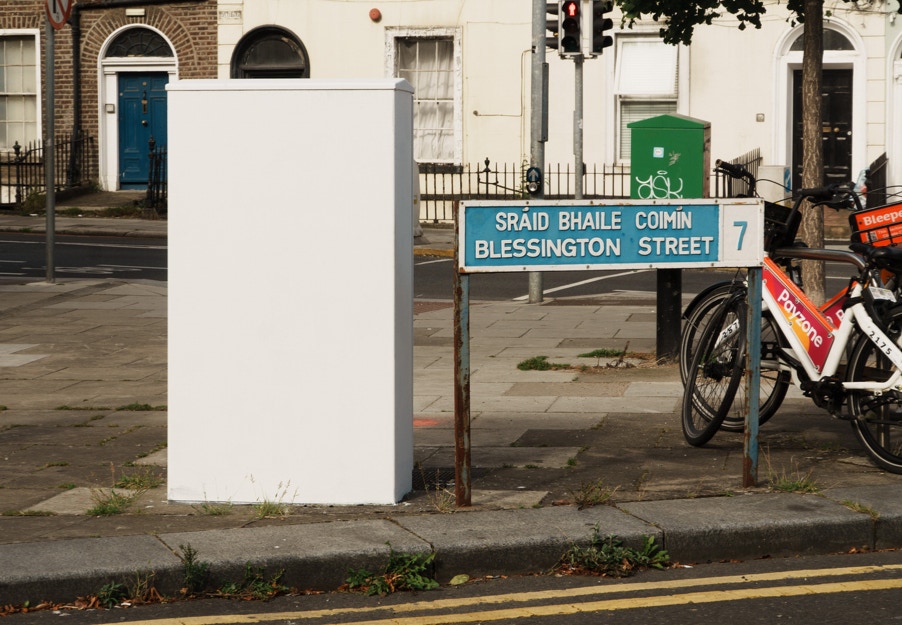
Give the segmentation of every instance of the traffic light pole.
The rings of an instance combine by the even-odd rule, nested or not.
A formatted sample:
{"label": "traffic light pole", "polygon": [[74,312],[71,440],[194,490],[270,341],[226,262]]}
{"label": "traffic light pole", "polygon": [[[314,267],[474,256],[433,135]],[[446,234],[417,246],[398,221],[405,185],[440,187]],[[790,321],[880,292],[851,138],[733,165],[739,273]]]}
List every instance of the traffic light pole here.
{"label": "traffic light pole", "polygon": [[[545,138],[543,130],[547,113],[545,109],[547,100],[544,96],[547,92],[546,75],[546,4],[546,0],[532,0],[532,53],[531,76],[531,151],[530,158],[532,167],[537,167],[544,178]],[[541,272],[529,272],[528,303],[541,303],[543,299],[543,276]],[[544,184],[535,196],[539,199],[544,198]]]}
{"label": "traffic light pole", "polygon": [[583,200],[584,172],[583,143],[583,72],[584,56],[580,54],[573,57],[574,63],[575,100],[574,109],[574,134],[573,138],[575,163],[575,200]]}

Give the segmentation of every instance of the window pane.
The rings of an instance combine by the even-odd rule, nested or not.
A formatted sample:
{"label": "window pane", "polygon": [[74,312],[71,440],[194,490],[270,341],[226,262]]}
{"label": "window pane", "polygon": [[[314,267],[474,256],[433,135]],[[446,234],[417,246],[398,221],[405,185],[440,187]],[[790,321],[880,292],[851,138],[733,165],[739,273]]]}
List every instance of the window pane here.
{"label": "window pane", "polygon": [[424,38],[407,38],[398,40],[398,76],[409,81],[414,88],[414,151],[416,160],[425,162],[454,161],[454,123],[455,115],[454,98],[453,43],[452,39]]}
{"label": "window pane", "polygon": [[399,55],[399,69],[404,70],[410,70],[416,67],[417,45],[416,41],[411,39],[404,39],[399,41],[398,53]]}
{"label": "window pane", "polygon": [[21,38],[15,37],[11,39],[6,47],[6,59],[5,64],[10,65],[21,65],[23,61],[22,54],[22,45]]}
{"label": "window pane", "polygon": [[677,47],[663,42],[657,39],[634,39],[621,42],[617,67],[617,93],[627,95],[647,95],[676,96],[677,88]]}
{"label": "window pane", "polygon": [[631,160],[631,130],[628,126],[629,123],[676,112],[676,102],[621,101],[620,106],[620,160]]}
{"label": "window pane", "polygon": [[35,36],[0,36],[0,94],[0,133],[0,148],[9,149],[17,140],[21,145],[37,139],[37,121],[36,47]]}
{"label": "window pane", "polygon": [[32,96],[27,97],[23,97],[24,115],[24,120],[27,122],[36,122],[36,97]]}
{"label": "window pane", "polygon": [[23,86],[22,67],[16,66],[9,66],[7,73],[6,92],[19,93],[23,92]]}

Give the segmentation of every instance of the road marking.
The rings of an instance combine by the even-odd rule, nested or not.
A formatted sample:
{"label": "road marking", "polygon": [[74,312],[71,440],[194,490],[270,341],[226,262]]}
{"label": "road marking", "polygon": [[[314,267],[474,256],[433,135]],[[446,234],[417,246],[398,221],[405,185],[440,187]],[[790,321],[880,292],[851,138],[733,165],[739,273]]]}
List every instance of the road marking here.
{"label": "road marking", "polygon": [[453,259],[449,258],[442,258],[433,260],[415,263],[416,266],[432,264],[436,263],[440,263],[453,262]]}
{"label": "road marking", "polygon": [[[169,246],[153,245],[136,245],[122,244],[100,243],[76,242],[55,241],[55,245],[60,246],[88,247],[107,248],[143,249],[154,250],[167,250]],[[17,240],[0,240],[0,244],[29,245],[40,245],[42,246],[46,244],[44,240],[33,241]]]}
{"label": "road marking", "polygon": [[[359,621],[341,621],[346,625],[415,625],[480,622],[522,618],[557,616],[584,613],[669,606],[693,603],[711,603],[755,599],[883,590],[902,588],[902,579],[829,582],[817,584],[809,583],[758,588],[723,589],[724,586],[765,582],[804,580],[819,577],[855,576],[902,570],[902,564],[774,572],[770,573],[605,585],[522,593],[513,593],[467,598],[442,599],[387,606],[236,615],[217,615],[130,621],[128,625],[224,625],[281,621],[322,619],[331,617],[391,612],[384,617]],[[478,607],[497,604],[555,600],[635,592],[664,591],[660,595],[629,598],[613,598],[582,603],[568,602],[451,614],[437,614],[438,610]],[[712,585],[713,590],[674,594],[676,590]],[[430,614],[401,617],[397,614],[426,611]]]}
{"label": "road marking", "polygon": [[[545,290],[543,290],[543,294],[549,294],[569,289],[607,279],[653,271],[653,269],[647,269],[645,270],[635,270],[614,274],[599,276],[581,281]],[[514,298],[514,301],[523,301],[529,299],[529,294]]]}

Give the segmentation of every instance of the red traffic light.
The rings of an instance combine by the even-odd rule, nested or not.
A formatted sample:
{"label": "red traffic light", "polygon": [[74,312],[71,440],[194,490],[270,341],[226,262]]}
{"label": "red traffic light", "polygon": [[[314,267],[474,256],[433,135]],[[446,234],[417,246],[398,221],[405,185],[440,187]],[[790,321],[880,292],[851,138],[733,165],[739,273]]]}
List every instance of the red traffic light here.
{"label": "red traffic light", "polygon": [[564,13],[567,17],[574,18],[578,16],[579,12],[579,5],[577,1],[569,1],[564,3]]}

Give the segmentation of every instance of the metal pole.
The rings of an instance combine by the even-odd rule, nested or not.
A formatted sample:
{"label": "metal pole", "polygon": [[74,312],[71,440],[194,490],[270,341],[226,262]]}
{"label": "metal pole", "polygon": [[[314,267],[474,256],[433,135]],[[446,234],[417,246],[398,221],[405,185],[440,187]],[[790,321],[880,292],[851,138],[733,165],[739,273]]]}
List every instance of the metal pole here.
{"label": "metal pole", "polygon": [[47,45],[46,56],[46,107],[47,127],[43,150],[45,173],[46,205],[46,279],[49,284],[55,282],[54,261],[55,218],[55,169],[54,157],[55,111],[54,102],[55,98],[54,61],[55,52],[54,47],[54,30],[48,18],[45,24]]}
{"label": "metal pole", "polygon": [[574,121],[574,134],[573,139],[574,145],[575,167],[575,199],[579,200],[583,199],[584,168],[583,149],[583,70],[584,58],[582,54],[579,54],[574,57],[575,98]]}
{"label": "metal pole", "polygon": [[[531,166],[539,168],[544,179],[544,142],[547,138],[544,134],[547,99],[547,66],[545,62],[546,14],[546,0],[533,0],[532,9],[532,53],[531,76]],[[543,302],[543,276],[541,272],[529,272],[528,303],[539,303]],[[542,190],[535,196],[538,200],[544,198],[544,184]]]}
{"label": "metal pole", "polygon": [[748,270],[747,344],[748,366],[746,377],[746,416],[743,464],[743,487],[753,487],[757,485],[758,477],[758,447],[760,375],[762,292],[762,271],[760,267],[755,267]]}
{"label": "metal pole", "polygon": [[454,392],[455,469],[455,499],[457,507],[469,507],[471,503],[470,385],[469,316],[469,276],[458,271],[459,227],[460,211],[456,210],[455,215],[454,292],[454,359],[455,369]]}

